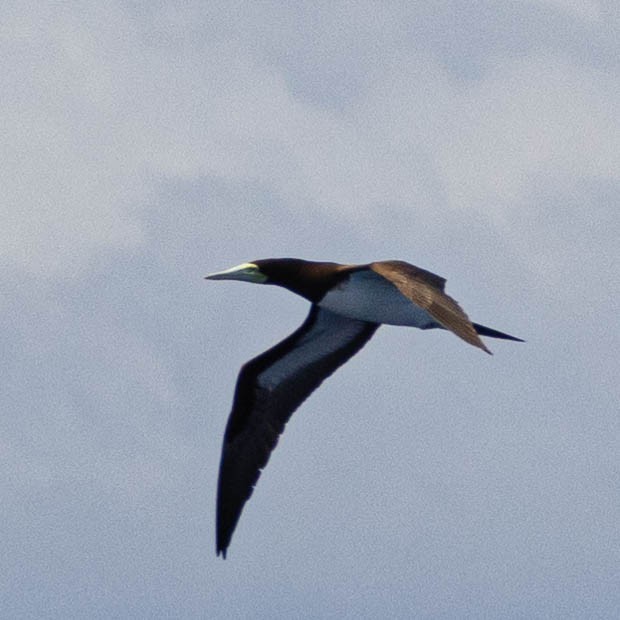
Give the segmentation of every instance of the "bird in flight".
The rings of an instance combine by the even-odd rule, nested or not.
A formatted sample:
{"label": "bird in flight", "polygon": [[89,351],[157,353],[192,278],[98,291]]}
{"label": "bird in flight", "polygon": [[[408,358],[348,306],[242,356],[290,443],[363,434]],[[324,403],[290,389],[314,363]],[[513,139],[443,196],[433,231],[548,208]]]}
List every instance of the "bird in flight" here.
{"label": "bird in flight", "polygon": [[359,265],[347,265],[330,262],[314,262],[291,258],[270,258],[247,263],[205,277],[210,280],[236,280],[281,286],[307,299],[311,304],[308,316],[299,328],[273,347],[244,364],[238,376],[232,407],[224,435],[218,482],[216,526],[216,552],[225,558],[234,531],[243,508],[293,412],[329,376],[362,348],[381,324],[409,326],[424,329],[446,329],[473,346],[491,353],[479,337],[483,336],[523,342],[517,338],[471,321],[455,300],[444,292],[445,279],[430,272],[403,261],[391,260]]}

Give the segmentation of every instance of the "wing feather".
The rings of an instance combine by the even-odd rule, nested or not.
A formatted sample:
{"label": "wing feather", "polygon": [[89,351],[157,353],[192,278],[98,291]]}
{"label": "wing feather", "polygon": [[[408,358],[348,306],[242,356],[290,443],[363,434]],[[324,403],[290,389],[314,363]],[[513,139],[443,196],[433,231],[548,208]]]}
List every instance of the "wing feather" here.
{"label": "wing feather", "polygon": [[480,338],[469,318],[456,301],[444,292],[445,279],[403,261],[383,261],[369,264],[371,269],[391,282],[405,296],[417,305],[423,308],[443,327],[449,330],[467,342],[491,354]]}
{"label": "wing feather", "polygon": [[347,318],[313,305],[303,325],[281,342],[244,365],[239,374],[231,413],[227,424],[222,451],[218,484],[216,545],[218,554],[225,556],[233,533],[243,508],[253,491],[255,485],[291,415],[299,406],[324,380],[362,348],[378,328],[378,324]]}

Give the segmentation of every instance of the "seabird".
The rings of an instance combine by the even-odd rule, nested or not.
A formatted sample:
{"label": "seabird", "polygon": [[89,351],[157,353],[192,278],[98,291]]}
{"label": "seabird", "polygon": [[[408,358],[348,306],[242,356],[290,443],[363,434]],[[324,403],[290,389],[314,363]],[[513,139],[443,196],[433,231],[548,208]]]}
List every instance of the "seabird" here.
{"label": "seabird", "polygon": [[470,344],[490,353],[479,335],[522,342],[521,339],[472,322],[454,299],[444,293],[445,279],[403,261],[391,260],[359,265],[346,265],[330,262],[314,262],[291,258],[258,260],[205,276],[211,280],[236,280],[281,286],[311,301],[309,315],[301,326],[278,344],[243,365],[238,376],[232,408],[225,431],[219,472],[216,525],[216,552],[224,557],[243,508],[293,412],[324,380],[362,348],[381,324],[410,326],[422,329],[446,329]]}

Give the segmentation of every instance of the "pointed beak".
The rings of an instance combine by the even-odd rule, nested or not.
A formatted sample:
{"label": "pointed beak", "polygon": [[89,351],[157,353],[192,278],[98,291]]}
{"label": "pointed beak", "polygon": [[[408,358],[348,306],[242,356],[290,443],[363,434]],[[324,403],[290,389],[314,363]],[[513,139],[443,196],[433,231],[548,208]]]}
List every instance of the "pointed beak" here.
{"label": "pointed beak", "polygon": [[231,274],[235,268],[230,269],[212,273],[204,277],[204,279],[209,280],[218,280],[231,279]]}
{"label": "pointed beak", "polygon": [[242,264],[219,272],[215,272],[206,276],[205,279],[212,280],[235,280],[259,283],[263,283],[267,278],[260,270],[257,265],[250,263],[244,263]]}

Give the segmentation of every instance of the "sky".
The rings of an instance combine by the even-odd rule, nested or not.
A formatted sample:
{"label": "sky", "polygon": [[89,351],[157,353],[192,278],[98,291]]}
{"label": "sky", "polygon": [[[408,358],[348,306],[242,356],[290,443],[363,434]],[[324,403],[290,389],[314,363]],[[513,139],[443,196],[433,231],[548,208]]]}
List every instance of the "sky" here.
{"label": "sky", "polygon": [[[620,10],[616,1],[560,0],[373,2],[6,2],[0,27],[1,264],[0,517],[0,615],[10,618],[613,618],[620,605],[620,371]],[[448,278],[447,288],[474,320],[525,339],[525,344],[487,340],[492,358],[449,334],[383,326],[359,354],[330,378],[294,415],[244,511],[225,561],[215,556],[214,507],[221,442],[240,365],[295,330],[307,313],[307,302],[282,289],[234,282],[204,282],[203,275],[250,260],[280,256],[353,263],[402,259]]]}

